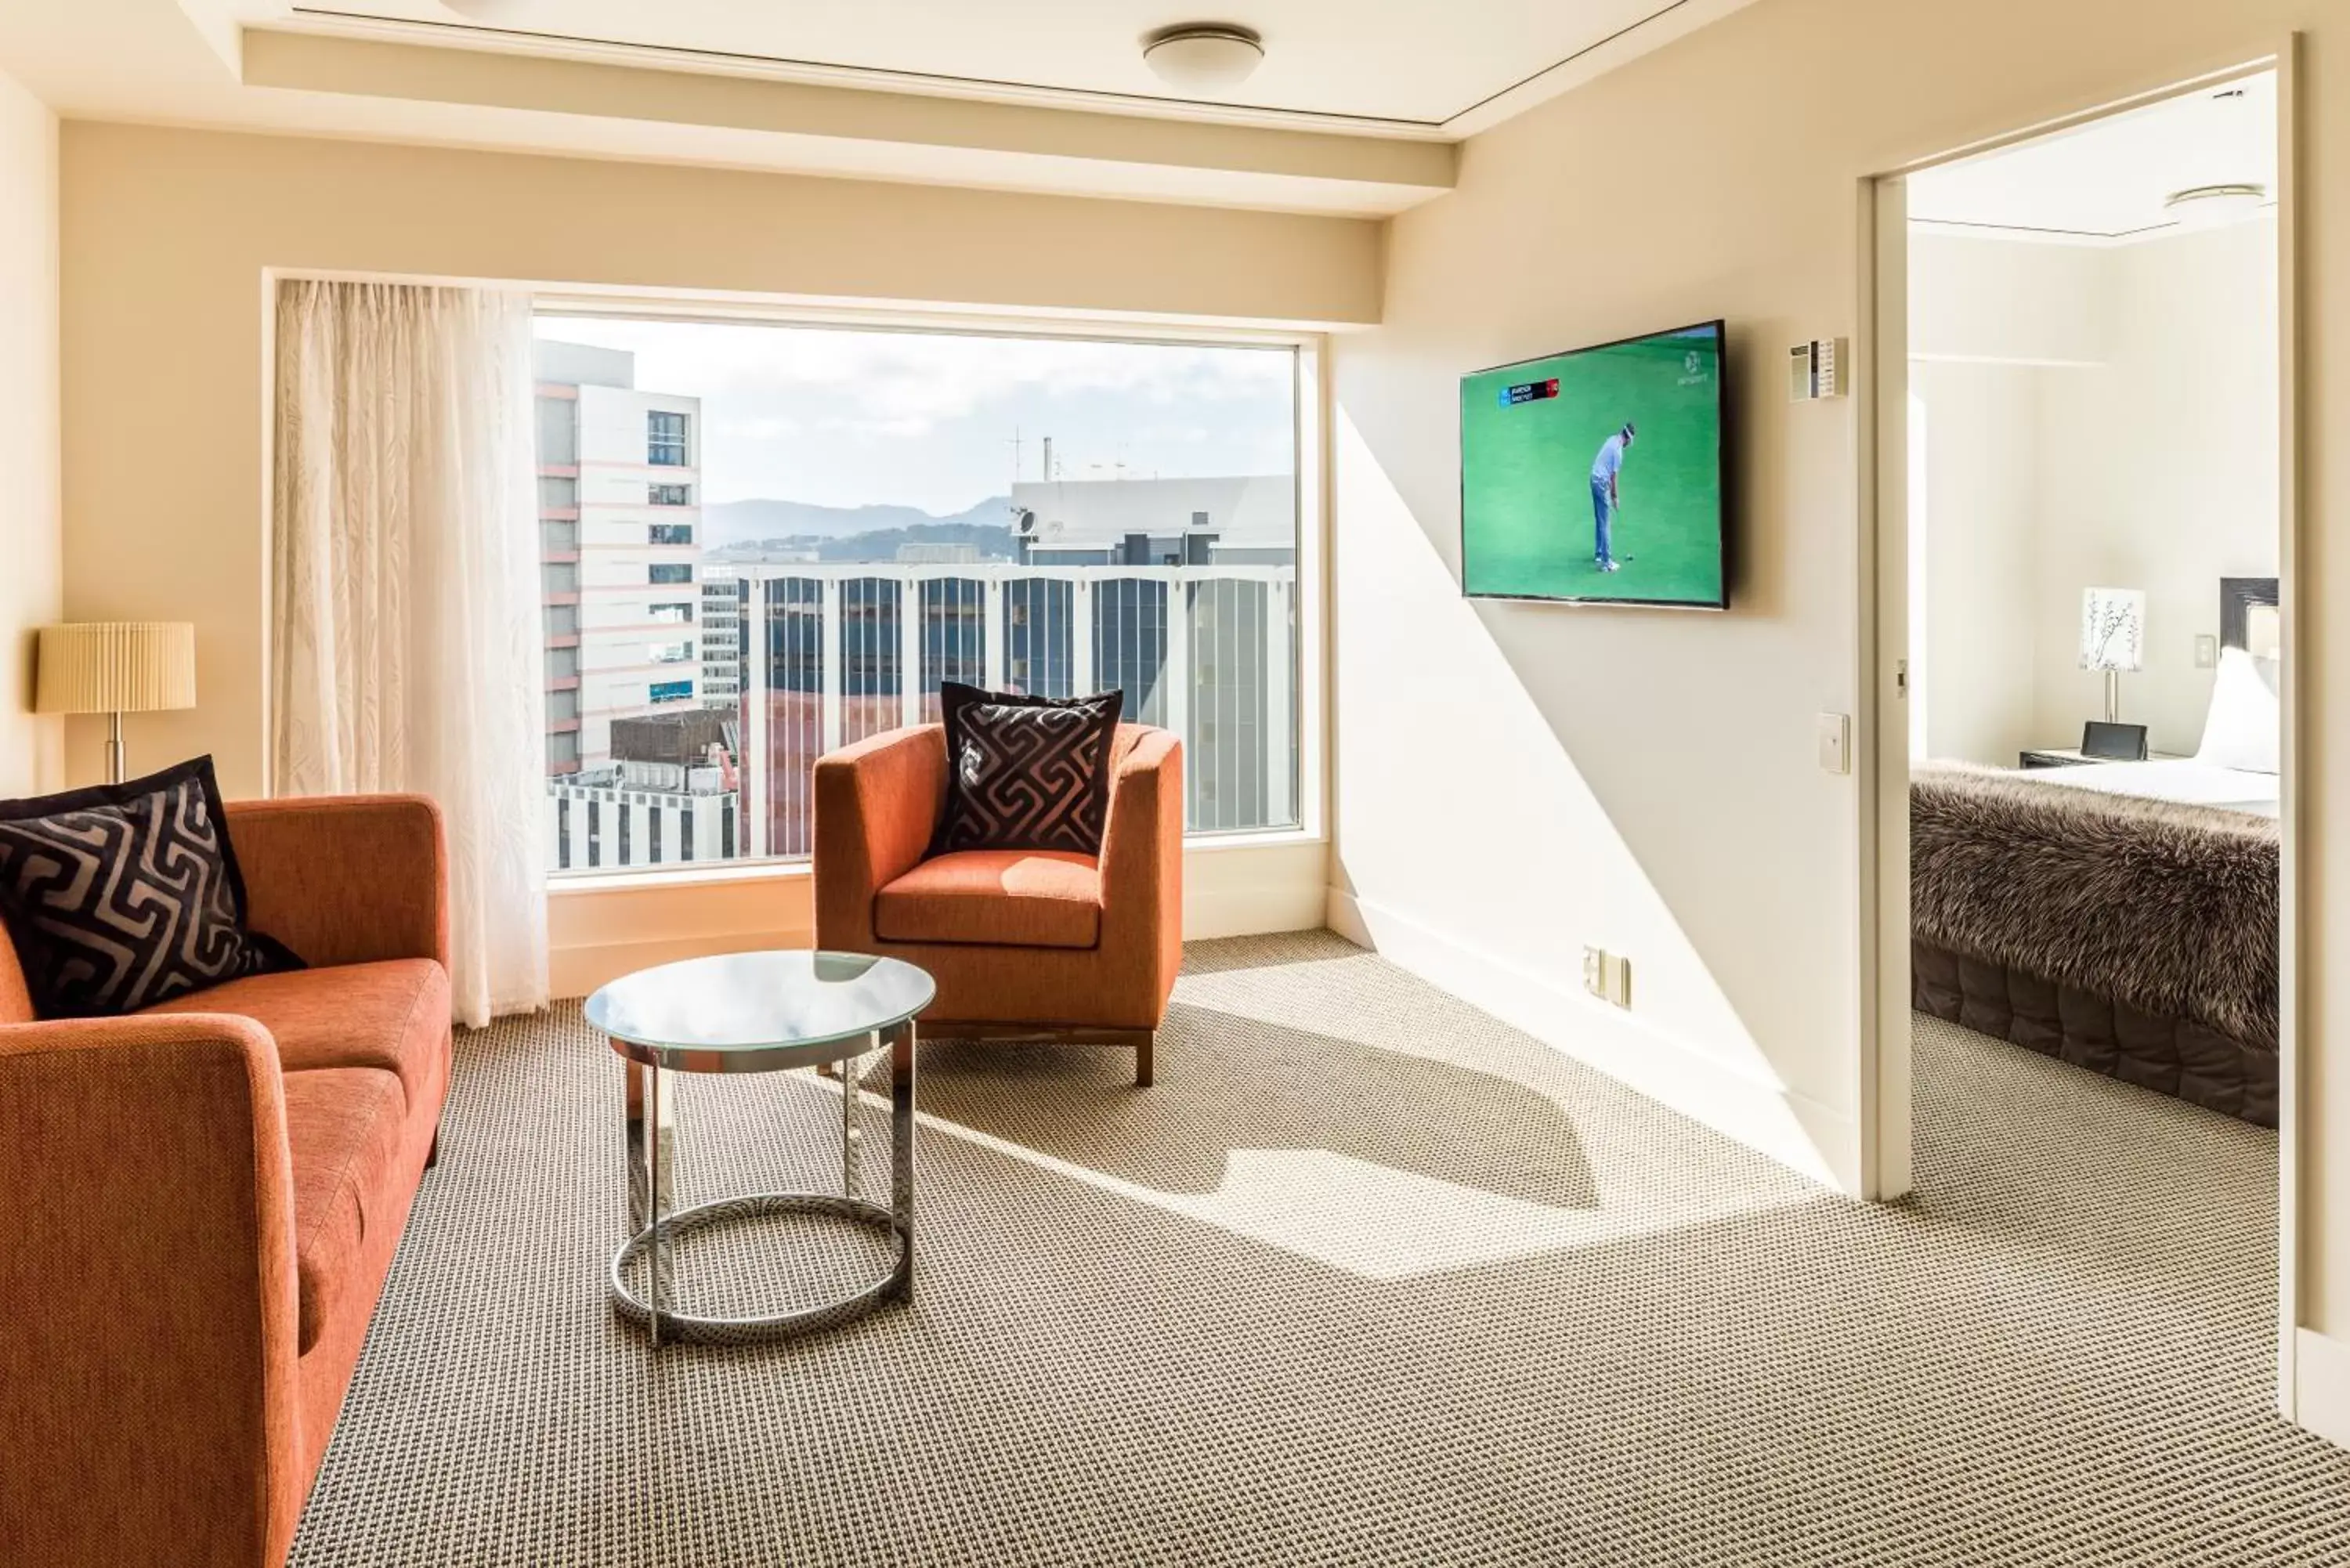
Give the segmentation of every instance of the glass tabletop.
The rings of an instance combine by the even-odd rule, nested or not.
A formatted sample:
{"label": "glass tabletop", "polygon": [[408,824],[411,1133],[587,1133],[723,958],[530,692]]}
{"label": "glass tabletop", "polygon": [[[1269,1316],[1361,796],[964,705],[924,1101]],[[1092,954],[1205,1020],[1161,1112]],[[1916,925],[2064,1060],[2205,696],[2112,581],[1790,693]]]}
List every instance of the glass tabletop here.
{"label": "glass tabletop", "polygon": [[598,990],[586,1002],[586,1022],[612,1038],[616,1049],[634,1059],[691,1071],[742,1071],[823,1058],[822,1047],[854,1040],[911,1018],[931,1002],[935,983],[923,970],[900,961],[868,955],[794,950],[727,954],[680,961],[633,973]]}

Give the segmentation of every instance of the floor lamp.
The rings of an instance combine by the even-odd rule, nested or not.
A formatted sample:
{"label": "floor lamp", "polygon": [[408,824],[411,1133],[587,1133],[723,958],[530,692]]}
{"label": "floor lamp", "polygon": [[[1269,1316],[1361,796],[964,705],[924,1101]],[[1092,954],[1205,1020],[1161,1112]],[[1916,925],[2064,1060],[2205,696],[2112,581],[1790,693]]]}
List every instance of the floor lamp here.
{"label": "floor lamp", "polygon": [[190,709],[195,704],[193,624],[138,621],[57,624],[40,628],[37,643],[36,707],[40,712],[105,713],[109,717],[107,753],[108,783],[122,783],[128,772],[120,720],[124,712]]}

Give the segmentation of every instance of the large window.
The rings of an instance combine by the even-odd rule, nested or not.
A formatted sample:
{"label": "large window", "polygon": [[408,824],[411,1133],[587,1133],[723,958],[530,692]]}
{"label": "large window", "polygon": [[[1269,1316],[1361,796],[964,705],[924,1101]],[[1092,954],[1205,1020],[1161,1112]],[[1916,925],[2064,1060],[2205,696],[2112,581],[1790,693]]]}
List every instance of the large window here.
{"label": "large window", "polygon": [[[810,851],[813,765],[825,752],[900,725],[934,721],[945,680],[1055,697],[1118,688],[1130,720],[1175,729],[1185,741],[1187,822],[1195,835],[1286,827],[1300,821],[1298,356],[1293,348],[546,316],[539,320],[542,544],[547,558],[551,863],[576,872],[804,857]],[[691,470],[678,482],[645,483],[646,465]]]}

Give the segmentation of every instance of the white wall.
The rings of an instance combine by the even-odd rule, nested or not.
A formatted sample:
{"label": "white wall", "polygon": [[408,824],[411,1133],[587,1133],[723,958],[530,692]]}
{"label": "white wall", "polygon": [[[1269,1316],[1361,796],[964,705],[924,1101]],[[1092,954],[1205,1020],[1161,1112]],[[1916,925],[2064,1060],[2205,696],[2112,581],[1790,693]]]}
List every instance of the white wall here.
{"label": "white wall", "polygon": [[0,496],[0,797],[30,794],[61,786],[61,722],[32,714],[33,630],[60,618],[62,598],[59,417],[57,128],[54,115],[11,78],[0,73],[0,472],[7,476],[6,493]]}
{"label": "white wall", "polygon": [[1924,474],[1927,613],[1921,632],[1929,754],[2012,766],[2022,747],[2076,745],[2084,721],[2104,715],[2103,678],[2076,665],[2081,591],[2090,586],[2140,587],[2149,594],[2146,669],[2122,680],[2122,718],[2147,724],[2153,750],[2191,754],[2199,742],[2212,673],[2193,664],[2193,637],[2218,632],[2219,577],[2276,574],[2275,222],[2272,213],[2249,223],[2118,247],[2096,248],[1912,234],[1912,384],[1927,431],[1911,454]]}
{"label": "white wall", "polygon": [[2040,560],[2040,386],[2044,376],[2075,374],[2001,363],[1921,360],[1912,365],[1912,459],[1921,475],[1922,514],[1911,516],[1913,548],[1923,547],[1924,615],[1912,604],[1912,643],[1924,645],[1913,689],[1924,708],[1927,755],[2013,767],[2022,748],[2061,742],[2034,730],[2033,695],[2039,660],[2036,584]]}
{"label": "white wall", "polygon": [[2034,727],[2046,743],[2078,735],[2084,719],[2103,716],[2103,677],[2076,668],[2081,589],[2093,584],[2144,588],[2148,596],[2145,670],[2121,677],[2122,719],[2147,724],[2153,749],[2188,754],[2198,748],[2213,675],[2193,665],[2193,636],[2218,633],[2220,577],[2277,574],[2277,374],[2274,329],[2275,222],[2268,215],[2251,223],[2104,252],[2115,323],[2112,355],[2095,370],[2049,373],[2042,392],[2042,514]]}
{"label": "white wall", "polygon": [[2017,241],[1918,226],[1909,234],[1909,352],[1920,359],[2049,364],[2102,364],[2109,352],[2115,320],[2106,261],[2115,252],[2070,244]]}

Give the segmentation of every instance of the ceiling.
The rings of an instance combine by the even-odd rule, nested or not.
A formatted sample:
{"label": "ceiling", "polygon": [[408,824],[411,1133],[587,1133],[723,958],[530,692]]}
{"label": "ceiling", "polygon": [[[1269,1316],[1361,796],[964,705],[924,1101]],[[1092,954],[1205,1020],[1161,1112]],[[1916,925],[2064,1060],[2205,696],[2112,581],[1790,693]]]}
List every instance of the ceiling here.
{"label": "ceiling", "polygon": [[2216,88],[2204,88],[1990,153],[1920,171],[1907,181],[1910,221],[2074,244],[2122,244],[2159,237],[2180,226],[2164,206],[2167,195],[2183,188],[2218,183],[2255,182],[2266,187],[2272,203],[2277,182],[2276,80],[2273,73],[2261,73]]}
{"label": "ceiling", "polygon": [[[1173,0],[525,0],[508,26],[475,26],[435,0],[12,0],[0,4],[0,66],[66,118],[277,132],[1361,216],[1394,214],[1452,189],[1459,140],[1739,9],[1752,0],[1251,0],[1195,14]],[[1264,63],[1222,102],[1185,100],[1153,76],[1140,57],[1143,35],[1179,21],[1238,22],[1263,35]]]}
{"label": "ceiling", "polygon": [[328,26],[355,18],[396,21],[440,36],[492,31],[512,41],[613,44],[722,56],[743,61],[826,67],[848,78],[879,75],[895,85],[986,93],[1006,88],[1180,105],[1187,98],[1159,80],[1140,57],[1144,35],[1174,23],[1201,20],[1240,23],[1262,34],[1266,56],[1253,76],[1218,99],[1230,106],[1433,130],[1677,5],[1675,0],[1253,0],[1209,4],[1204,14],[1165,0],[506,0],[515,15],[485,30],[435,0],[298,0],[296,26]]}

